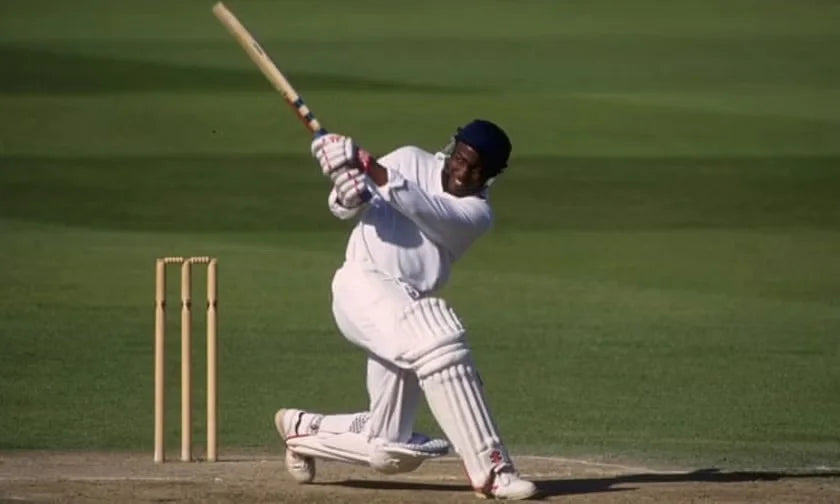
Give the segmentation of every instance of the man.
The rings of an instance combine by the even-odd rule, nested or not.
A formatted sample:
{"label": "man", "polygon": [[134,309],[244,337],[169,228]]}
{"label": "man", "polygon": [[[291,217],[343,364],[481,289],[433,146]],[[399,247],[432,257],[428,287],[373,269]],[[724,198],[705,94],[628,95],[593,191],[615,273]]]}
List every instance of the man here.
{"label": "man", "polygon": [[367,386],[370,402],[367,412],[339,415],[325,415],[284,408],[275,415],[276,428],[285,441],[287,470],[300,482],[312,481],[315,472],[314,457],[368,465],[387,474],[414,470],[426,459],[446,454],[448,443],[412,433],[416,410],[424,393],[433,415],[462,460],[473,487],[482,496],[504,499],[525,499],[537,493],[534,484],[518,476],[493,422],[460,320],[445,301],[433,295],[447,282],[451,266],[492,225],[493,215],[488,199],[488,186],[506,168],[512,145],[504,131],[492,122],[476,119],[458,130],[444,153],[432,154],[416,147],[402,147],[376,160],[347,137],[331,134],[314,139],[311,152],[333,184],[328,203],[331,212],[340,219],[359,218],[348,241],[345,262],[332,279],[333,312],[337,325],[346,339],[368,351]]}

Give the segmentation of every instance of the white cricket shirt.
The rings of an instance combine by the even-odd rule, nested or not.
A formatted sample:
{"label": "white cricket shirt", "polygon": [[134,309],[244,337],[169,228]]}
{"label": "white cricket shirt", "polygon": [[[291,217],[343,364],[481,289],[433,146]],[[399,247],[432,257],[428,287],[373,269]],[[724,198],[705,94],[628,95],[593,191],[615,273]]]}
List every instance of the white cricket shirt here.
{"label": "white cricket shirt", "polygon": [[[474,241],[490,229],[493,221],[492,210],[484,194],[484,198],[478,196],[456,197],[444,191],[442,184],[442,174],[445,158],[441,153],[433,154],[417,147],[407,146],[398,149],[376,160],[388,170],[388,183],[381,187],[370,184],[373,197],[351,233],[346,250],[346,261],[369,263],[378,270],[409,285],[423,294],[440,289],[449,278],[452,263],[461,257]],[[334,206],[330,205],[333,212],[340,217]]]}

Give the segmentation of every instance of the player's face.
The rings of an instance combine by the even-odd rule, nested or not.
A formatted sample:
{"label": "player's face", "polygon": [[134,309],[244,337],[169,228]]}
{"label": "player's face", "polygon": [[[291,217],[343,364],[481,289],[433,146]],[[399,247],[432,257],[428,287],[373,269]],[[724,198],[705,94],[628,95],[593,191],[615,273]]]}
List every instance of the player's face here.
{"label": "player's face", "polygon": [[451,155],[446,162],[443,174],[443,186],[445,191],[455,196],[461,197],[477,194],[483,189],[486,179],[483,174],[483,170],[478,153],[471,147],[461,142],[457,142]]}

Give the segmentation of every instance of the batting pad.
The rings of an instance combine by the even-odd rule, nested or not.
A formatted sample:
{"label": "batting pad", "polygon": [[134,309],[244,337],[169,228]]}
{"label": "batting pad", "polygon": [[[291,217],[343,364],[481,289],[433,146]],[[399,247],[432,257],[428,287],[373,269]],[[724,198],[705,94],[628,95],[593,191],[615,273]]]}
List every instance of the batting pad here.
{"label": "batting pad", "polygon": [[438,457],[449,454],[449,444],[446,440],[429,438],[428,436],[418,433],[413,433],[412,437],[406,443],[392,442],[386,442],[381,445],[383,450],[390,453],[396,453],[413,456]]}
{"label": "batting pad", "polygon": [[398,326],[405,335],[410,348],[396,359],[414,370],[419,380],[423,379],[433,373],[465,359],[469,359],[470,351],[464,338],[465,329],[452,309],[441,298],[423,298],[409,305],[399,317]]}
{"label": "batting pad", "polygon": [[421,465],[427,459],[440,457],[449,454],[449,445],[447,441],[440,439],[430,439],[422,435],[414,434],[413,438],[406,443],[381,442],[376,444],[372,449],[370,466],[375,469],[386,474],[393,474],[412,471]]}
{"label": "batting pad", "polygon": [[312,435],[293,437],[286,440],[286,445],[296,453],[309,456],[348,463],[366,465],[370,464],[370,449],[367,436],[359,433],[347,432],[341,434],[323,433]]}
{"label": "batting pad", "polygon": [[319,426],[313,434],[289,437],[286,441],[287,446],[297,454],[342,462],[369,466],[383,473],[392,474],[412,471],[421,465],[426,459],[439,457],[448,454],[449,444],[443,439],[432,439],[422,434],[414,433],[406,443],[388,442],[370,438],[365,427],[370,417],[367,412],[324,416],[320,421]]}
{"label": "batting pad", "polygon": [[508,454],[502,442],[486,402],[480,381],[474,368],[470,363],[466,362],[451,366],[436,373],[421,381],[430,410],[463,461],[468,475],[474,488],[481,491],[490,482],[493,471],[505,465],[512,465]]}
{"label": "batting pad", "polygon": [[401,358],[414,369],[433,415],[464,462],[466,470],[474,488],[481,490],[492,481],[493,471],[507,465],[511,465],[509,455],[503,445],[489,410],[477,372],[472,362],[471,353],[465,339],[465,330],[455,313],[441,298],[424,298],[413,303],[400,315],[399,326],[412,346]]}

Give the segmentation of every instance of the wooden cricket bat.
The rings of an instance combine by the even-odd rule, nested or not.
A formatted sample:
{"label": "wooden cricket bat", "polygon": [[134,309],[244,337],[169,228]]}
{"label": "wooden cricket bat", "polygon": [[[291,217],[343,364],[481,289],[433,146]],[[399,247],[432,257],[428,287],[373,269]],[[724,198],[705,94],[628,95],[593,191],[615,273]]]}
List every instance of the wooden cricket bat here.
{"label": "wooden cricket bat", "polygon": [[321,125],[312,112],[294,88],[274,63],[254,37],[249,32],[236,17],[221,1],[214,5],[212,11],[217,18],[235,38],[251,59],[259,68],[275,89],[279,91],[309,131],[319,136],[327,133]]}

